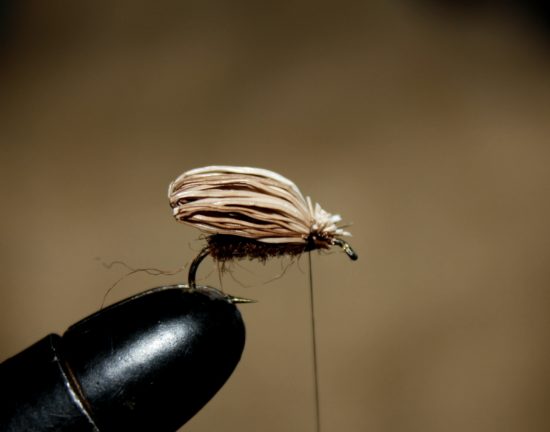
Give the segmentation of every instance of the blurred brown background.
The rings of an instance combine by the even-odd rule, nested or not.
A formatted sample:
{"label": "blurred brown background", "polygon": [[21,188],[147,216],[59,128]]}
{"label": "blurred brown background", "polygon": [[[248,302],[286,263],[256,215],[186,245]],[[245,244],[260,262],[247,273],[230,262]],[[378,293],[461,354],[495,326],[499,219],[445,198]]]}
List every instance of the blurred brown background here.
{"label": "blurred brown background", "polygon": [[[340,252],[313,256],[317,312],[322,423],[324,431],[550,431],[550,349],[549,344],[550,218],[550,40],[535,9],[497,7],[498,2],[466,2],[468,7],[445,7],[439,2],[370,1],[360,3],[164,1],[149,2],[26,1],[3,4],[0,69],[1,217],[0,360],[9,357],[48,333],[60,331],[98,308],[107,289],[128,270],[118,265],[106,270],[102,263],[120,259],[130,266],[174,270],[190,261],[202,245],[197,231],[173,221],[166,197],[167,184],[184,170],[210,164],[250,165],[272,169],[294,180],[304,193],[353,224],[351,243],[361,256],[354,264]],[[306,258],[269,284],[289,262],[235,265],[222,279],[225,291],[258,299],[260,303],[241,307],[249,336],[240,366],[218,396],[183,429],[191,431],[313,431],[313,396]],[[109,298],[108,303],[153,286],[186,281],[185,271],[173,277],[137,275],[123,280]],[[207,260],[200,271],[203,283],[220,286],[215,265]]]}

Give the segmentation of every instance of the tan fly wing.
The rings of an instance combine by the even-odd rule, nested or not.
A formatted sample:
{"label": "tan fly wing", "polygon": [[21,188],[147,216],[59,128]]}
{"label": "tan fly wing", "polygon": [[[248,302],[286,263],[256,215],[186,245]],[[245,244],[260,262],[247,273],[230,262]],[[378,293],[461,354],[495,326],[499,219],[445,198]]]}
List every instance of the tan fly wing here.
{"label": "tan fly wing", "polygon": [[271,171],[254,168],[213,166],[189,171],[180,176],[169,187],[169,198],[174,214],[177,220],[195,227],[208,234],[219,234],[234,235],[271,243],[305,243],[314,222],[310,207],[298,188],[289,180]]}

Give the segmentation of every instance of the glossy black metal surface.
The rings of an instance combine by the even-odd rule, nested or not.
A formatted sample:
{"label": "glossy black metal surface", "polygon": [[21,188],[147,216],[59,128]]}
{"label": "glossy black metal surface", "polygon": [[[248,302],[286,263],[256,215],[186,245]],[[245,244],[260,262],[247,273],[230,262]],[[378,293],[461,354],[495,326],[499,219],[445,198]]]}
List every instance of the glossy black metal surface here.
{"label": "glossy black metal surface", "polygon": [[[165,287],[152,290],[116,304],[81,321],[69,328],[62,338],[52,335],[46,344],[41,340],[39,349],[32,347],[0,365],[0,380],[4,399],[18,393],[18,402],[12,405],[11,417],[27,418],[26,427],[8,426],[8,414],[0,413],[0,431],[27,431],[83,431],[94,430],[94,423],[101,432],[126,430],[139,431],[174,431],[200,410],[220,389],[236,367],[244,348],[245,330],[239,311],[221,292],[211,289],[186,290],[179,287]],[[55,381],[50,385],[42,385],[42,381]],[[28,380],[23,374],[34,371]],[[50,417],[56,425],[49,429]],[[71,424],[64,428],[67,418]],[[27,360],[21,363],[21,355]]]}
{"label": "glossy black metal surface", "polygon": [[26,350],[0,364],[0,431],[5,432],[15,432],[78,431],[85,432],[97,430],[83,409],[76,395],[71,391],[59,357],[59,351],[61,340],[60,336],[52,334],[37,342]]}

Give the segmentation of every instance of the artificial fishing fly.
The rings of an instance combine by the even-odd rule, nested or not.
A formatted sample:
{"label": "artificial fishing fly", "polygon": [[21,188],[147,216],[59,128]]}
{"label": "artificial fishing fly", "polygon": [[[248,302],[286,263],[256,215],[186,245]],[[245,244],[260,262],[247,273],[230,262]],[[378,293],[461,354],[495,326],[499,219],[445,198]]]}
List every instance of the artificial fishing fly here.
{"label": "artificial fishing fly", "polygon": [[316,249],[328,249],[333,246],[340,246],[352,260],[357,260],[357,255],[348,243],[340,237],[352,235],[336,225],[342,219],[339,215],[327,213],[319,204],[313,205],[311,199],[304,196],[293,182],[277,173],[264,169],[248,167],[218,166],[210,166],[186,171],[169,185],[168,196],[176,220],[194,227],[207,234],[207,245],[194,260],[189,271],[189,288],[196,288],[196,272],[201,261],[208,255],[219,261],[246,258],[265,260],[271,257],[289,255],[293,256]]}
{"label": "artificial fishing fly", "polygon": [[[336,225],[341,221],[340,215],[332,215],[321,208],[319,204],[313,205],[309,197],[305,198],[295,184],[283,176],[269,170],[249,167],[209,166],[185,172],[169,185],[168,195],[175,220],[195,227],[208,235],[206,245],[192,263],[189,270],[189,289],[196,289],[196,273],[199,265],[206,256],[210,255],[216,260],[224,262],[233,259],[250,258],[264,261],[271,257],[287,255],[295,256],[307,251],[318,249],[328,249],[333,246],[340,246],[352,260],[357,260],[357,255],[348,243],[340,237],[352,235]],[[311,263],[309,255],[311,313],[315,387],[316,432],[320,431],[320,416],[319,393]],[[244,303],[252,301],[230,296],[232,303]]]}

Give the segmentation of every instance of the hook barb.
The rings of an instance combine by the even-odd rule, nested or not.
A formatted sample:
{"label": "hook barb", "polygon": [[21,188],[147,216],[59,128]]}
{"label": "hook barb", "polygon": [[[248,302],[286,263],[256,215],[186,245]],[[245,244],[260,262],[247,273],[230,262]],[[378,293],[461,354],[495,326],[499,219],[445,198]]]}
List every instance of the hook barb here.
{"label": "hook barb", "polygon": [[239,297],[234,296],[230,295],[227,295],[227,299],[230,303],[237,304],[242,304],[257,303],[257,300]]}

